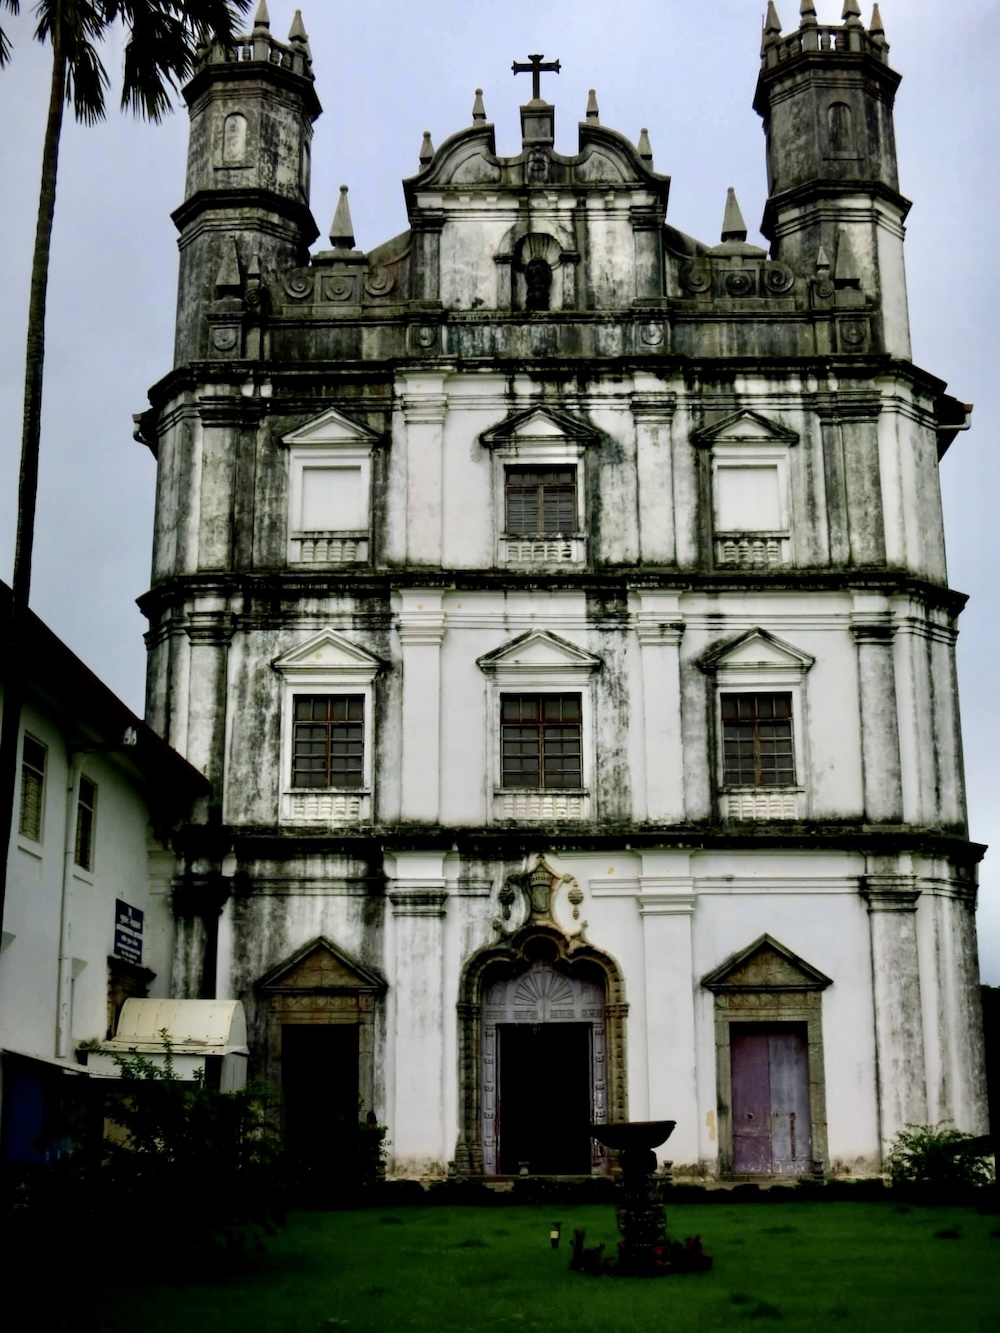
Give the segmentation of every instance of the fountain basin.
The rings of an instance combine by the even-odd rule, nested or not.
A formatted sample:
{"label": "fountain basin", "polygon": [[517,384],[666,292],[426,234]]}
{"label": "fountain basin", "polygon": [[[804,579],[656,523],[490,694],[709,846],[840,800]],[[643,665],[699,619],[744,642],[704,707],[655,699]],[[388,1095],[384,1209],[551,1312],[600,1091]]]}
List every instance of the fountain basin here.
{"label": "fountain basin", "polygon": [[635,1150],[651,1150],[663,1144],[670,1136],[677,1122],[670,1120],[655,1121],[599,1124],[592,1124],[590,1128],[592,1136],[605,1146],[620,1152],[631,1152]]}

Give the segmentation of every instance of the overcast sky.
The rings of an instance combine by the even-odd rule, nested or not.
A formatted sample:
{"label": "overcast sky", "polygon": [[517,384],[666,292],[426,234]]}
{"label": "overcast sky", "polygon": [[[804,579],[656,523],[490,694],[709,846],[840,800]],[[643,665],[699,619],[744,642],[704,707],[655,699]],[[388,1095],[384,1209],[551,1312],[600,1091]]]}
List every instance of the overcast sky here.
{"label": "overcast sky", "polygon": [[[520,151],[517,105],[527,97],[527,78],[513,79],[509,64],[537,50],[562,61],[562,75],[545,77],[544,94],[557,105],[557,150],[572,154],[590,86],[597,89],[602,121],[634,138],[648,126],[657,170],[673,176],[669,220],[711,244],[718,240],[727,186],[734,185],[753,234],[766,194],[763,135],[752,107],[764,0],[507,0],[503,3],[305,0],[303,7],[324,114],[315,127],[312,203],[324,247],[340,183],[348,183],[357,245],[368,250],[407,227],[399,180],[416,172],[422,131],[429,128],[435,144],[469,123],[474,90],[481,85],[501,155]],[[39,510],[32,597],[34,609],[132,708],[142,712],[145,625],[133,602],[148,584],[154,486],[154,460],[131,436],[131,415],[145,407],[147,388],[171,368],[177,238],[169,214],[182,200],[188,119],[182,106],[163,126],[151,128],[112,111],[105,125],[83,129],[67,119],[63,140],[51,269]],[[1000,465],[994,439],[1000,414],[996,345],[998,188],[1000,5],[990,0],[885,0],[881,6],[893,66],[904,76],[895,108],[901,189],[915,203],[908,222],[907,263],[915,361],[976,407],[973,431],[959,437],[942,463],[951,585],[972,597],[961,623],[959,652],[972,837],[998,847],[981,868],[980,943],[984,980],[1000,985],[1000,807],[996,780],[1000,725],[995,678],[1000,639]],[[10,581],[21,418],[24,325],[48,77],[48,52],[31,40],[30,0],[19,19],[2,18],[15,47],[13,63],[0,74],[0,290],[3,294],[0,367],[0,577]],[[287,0],[269,0],[273,34],[284,39],[296,7]],[[841,0],[816,0],[820,22],[840,21]],[[786,31],[798,26],[798,0],[777,0]],[[115,106],[120,52],[106,50]]]}

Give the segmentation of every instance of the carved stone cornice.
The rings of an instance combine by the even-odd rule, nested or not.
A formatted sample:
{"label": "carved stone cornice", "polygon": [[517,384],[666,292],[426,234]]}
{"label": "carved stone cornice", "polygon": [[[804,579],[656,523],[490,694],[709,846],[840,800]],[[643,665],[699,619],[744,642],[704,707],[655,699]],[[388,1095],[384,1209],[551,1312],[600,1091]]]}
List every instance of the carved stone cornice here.
{"label": "carved stone cornice", "polygon": [[189,639],[193,645],[202,645],[222,647],[229,645],[235,631],[236,623],[236,616],[231,612],[208,611],[201,612],[195,611],[189,613],[185,630]]}
{"label": "carved stone cornice", "polygon": [[921,891],[916,885],[916,877],[912,875],[865,875],[860,878],[860,893],[867,903],[869,913],[882,912],[891,912],[914,913]]}
{"label": "carved stone cornice", "polygon": [[425,888],[414,889],[391,889],[388,895],[394,917],[424,917],[443,918],[446,914],[448,894],[445,888]]}

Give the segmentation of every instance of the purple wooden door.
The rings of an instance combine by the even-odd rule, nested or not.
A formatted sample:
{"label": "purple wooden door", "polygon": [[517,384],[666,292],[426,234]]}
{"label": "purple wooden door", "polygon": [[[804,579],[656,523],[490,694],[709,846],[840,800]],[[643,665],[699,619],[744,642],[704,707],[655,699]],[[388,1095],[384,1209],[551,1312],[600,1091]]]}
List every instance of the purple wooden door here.
{"label": "purple wooden door", "polygon": [[733,1024],[730,1029],[732,1087],[733,1169],[736,1174],[797,1175],[810,1173],[812,1157],[807,1045],[804,1027],[794,1024],[757,1025]]}

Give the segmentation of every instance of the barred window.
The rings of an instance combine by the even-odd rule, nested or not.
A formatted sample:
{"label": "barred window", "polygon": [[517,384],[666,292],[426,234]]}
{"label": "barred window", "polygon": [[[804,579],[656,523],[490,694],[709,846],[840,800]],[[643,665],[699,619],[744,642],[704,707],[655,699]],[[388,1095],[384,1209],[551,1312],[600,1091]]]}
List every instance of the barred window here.
{"label": "barred window", "polygon": [[295,696],[292,765],[292,786],[296,788],[356,788],[364,786],[364,696],[360,695]]}
{"label": "barred window", "polygon": [[23,740],[18,834],[33,841],[41,841],[43,824],[44,784],[46,757],[46,746],[29,735],[24,735]]}
{"label": "barred window", "polygon": [[795,773],[791,694],[723,694],[721,698],[724,764],[723,780],[726,786],[746,786],[777,787],[795,785]]}
{"label": "barred window", "polygon": [[93,870],[94,841],[96,820],[97,785],[82,774],[79,780],[75,842],[75,865],[88,870]]}
{"label": "barred window", "polygon": [[501,695],[501,762],[502,784],[504,788],[541,790],[558,789],[579,789],[583,786],[581,729],[582,721],[581,698],[579,694],[543,694],[539,695]]}
{"label": "barred window", "polygon": [[576,506],[576,468],[519,467],[506,469],[506,533],[512,536],[549,536],[574,533],[577,529]]}

